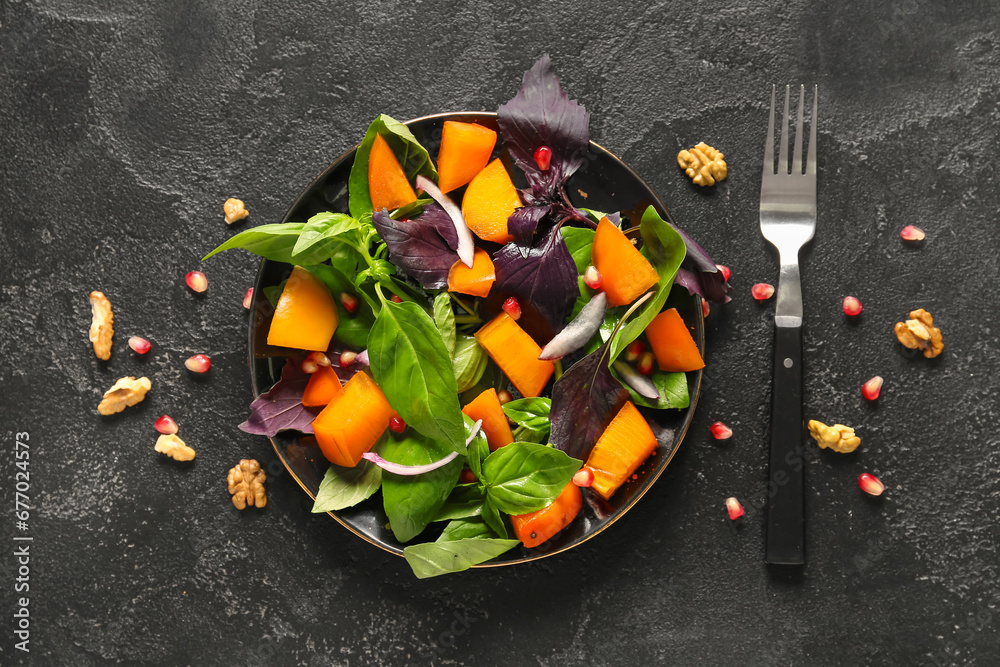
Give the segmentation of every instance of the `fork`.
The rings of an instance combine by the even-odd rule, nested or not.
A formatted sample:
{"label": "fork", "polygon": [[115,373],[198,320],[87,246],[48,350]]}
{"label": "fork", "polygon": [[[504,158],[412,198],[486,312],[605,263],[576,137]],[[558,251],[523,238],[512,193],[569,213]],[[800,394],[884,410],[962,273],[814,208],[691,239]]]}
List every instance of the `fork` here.
{"label": "fork", "polygon": [[802,396],[802,325],[803,309],[798,256],[802,246],[813,238],[817,214],[816,191],[817,85],[814,89],[808,153],[804,174],[802,161],[805,88],[803,84],[800,91],[793,155],[789,166],[788,146],[790,85],[786,89],[777,170],[774,163],[775,89],[772,85],[771,107],[764,155],[760,202],[760,226],[762,234],[778,251],[780,267],[776,304],[765,562],[772,564],[795,565],[804,563],[804,495],[802,443],[803,437]]}

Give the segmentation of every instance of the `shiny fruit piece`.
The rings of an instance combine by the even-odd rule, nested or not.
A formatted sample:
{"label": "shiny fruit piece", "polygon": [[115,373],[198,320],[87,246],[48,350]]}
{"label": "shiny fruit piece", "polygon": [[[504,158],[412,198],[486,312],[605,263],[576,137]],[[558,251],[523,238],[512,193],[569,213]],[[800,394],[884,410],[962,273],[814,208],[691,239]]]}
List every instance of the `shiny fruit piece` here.
{"label": "shiny fruit piece", "polygon": [[611,307],[629,304],[659,282],[659,275],[650,263],[636,248],[624,233],[605,216],[598,224],[592,245],[591,258],[593,264],[602,276],[603,288]]}
{"label": "shiny fruit piece", "polygon": [[754,299],[761,301],[769,300],[773,295],[775,290],[772,284],[765,283],[756,283],[751,289],[751,293]]}
{"label": "shiny fruit piece", "polygon": [[346,350],[341,353],[339,360],[339,366],[343,368],[349,367],[351,365],[356,361],[358,355],[355,351]]}
{"label": "shiny fruit piece", "polygon": [[329,357],[323,352],[314,351],[307,355],[306,359],[321,367],[330,367],[332,363]]}
{"label": "shiny fruit piece", "polygon": [[884,484],[876,477],[869,473],[861,473],[858,479],[858,483],[861,490],[870,495],[875,496],[879,496],[884,492],[885,488]]}
{"label": "shiny fruit piece", "polygon": [[448,291],[484,298],[488,296],[495,281],[496,277],[494,265],[489,253],[483,249],[476,249],[473,255],[473,262],[472,267],[467,267],[461,259],[455,262],[450,268],[447,279]]}
{"label": "shiny fruit piece", "polygon": [[510,516],[515,535],[528,548],[538,546],[556,534],[571,523],[582,508],[583,500],[579,487],[570,482],[563,490],[553,503],[542,509],[532,513]]}
{"label": "shiny fruit piece", "polygon": [[862,389],[862,394],[866,400],[873,401],[879,398],[880,393],[883,383],[883,378],[880,376],[875,376],[863,384]]}
{"label": "shiny fruit piece", "polygon": [[244,308],[248,310],[251,308],[254,290],[254,288],[252,287],[247,289],[242,304]]}
{"label": "shiny fruit piece", "polygon": [[707,318],[710,313],[710,308],[709,303],[706,299],[702,299],[701,304],[702,306],[703,318]]}
{"label": "shiny fruit piece", "polygon": [[355,295],[345,292],[340,292],[339,299],[341,304],[348,314],[352,314],[358,309],[359,301]]}
{"label": "shiny fruit piece", "polygon": [[926,235],[924,231],[916,226],[908,225],[901,230],[900,235],[904,241],[915,242],[923,241]]}
{"label": "shiny fruit piece", "polygon": [[507,418],[495,389],[491,388],[482,392],[472,401],[462,408],[462,412],[474,421],[482,421],[481,428],[486,437],[491,452],[509,444],[515,440]]}
{"label": "shiny fruit piece", "polygon": [[467,225],[475,235],[484,240],[504,244],[513,238],[508,232],[507,221],[510,215],[518,208],[522,206],[517,190],[499,157],[492,161],[476,175],[468,185],[462,201],[462,213]]}
{"label": "shiny fruit piece", "polygon": [[733,433],[732,429],[730,428],[724,423],[720,421],[716,421],[710,425],[710,430],[713,437],[718,440],[726,440],[732,437]]}
{"label": "shiny fruit piece", "polygon": [[161,415],[154,423],[155,430],[160,433],[166,435],[172,435],[177,433],[179,429],[176,421],[167,415]]}
{"label": "shiny fruit piece", "polygon": [[643,341],[635,340],[626,349],[625,359],[629,362],[635,362],[646,352],[646,346]]}
{"label": "shiny fruit piece", "polygon": [[313,374],[319,370],[319,365],[313,361],[307,358],[301,364],[301,369],[303,373],[308,374]]}
{"label": "shiny fruit piece", "polygon": [[744,515],[744,509],[739,501],[734,497],[730,497],[725,500],[726,507],[730,520],[735,521]]}
{"label": "shiny fruit piece", "polygon": [[417,199],[416,194],[393,151],[381,134],[376,134],[370,149],[368,160],[368,175],[369,193],[373,210],[380,211],[384,208],[390,211],[413,202]]}
{"label": "shiny fruit piece", "polygon": [[843,301],[843,310],[845,315],[853,317],[858,315],[862,312],[863,307],[859,299],[853,296],[846,296]]}
{"label": "shiny fruit piece", "polygon": [[362,454],[370,450],[388,427],[394,412],[378,385],[365,372],[358,372],[343,387],[343,392],[326,406],[313,422],[314,435],[323,453],[332,463],[346,467],[355,467],[362,459]]}
{"label": "shiny fruit piece", "polygon": [[188,287],[193,291],[197,293],[202,293],[206,291],[208,287],[208,283],[206,275],[202,272],[198,271],[193,271],[186,274],[185,281]]}
{"label": "shiny fruit piece", "polygon": [[151,348],[151,343],[147,339],[137,336],[131,336],[128,341],[129,347],[138,354],[143,355],[149,352]]}
{"label": "shiny fruit piece", "polygon": [[637,365],[637,369],[640,374],[647,376],[652,374],[656,358],[653,352],[645,352],[639,359]]}
{"label": "shiny fruit piece", "polygon": [[322,281],[303,267],[295,266],[283,289],[268,332],[267,341],[269,345],[313,351],[326,351],[339,323],[339,317],[335,299]]}
{"label": "shiny fruit piece", "polygon": [[551,168],[552,150],[547,146],[540,146],[535,151],[533,156],[536,164],[541,171],[547,171]]}
{"label": "shiny fruit piece", "polygon": [[397,415],[395,415],[390,418],[389,425],[389,429],[396,433],[401,433],[405,431],[407,426],[405,421]]}
{"label": "shiny fruit piece", "polygon": [[438,187],[444,194],[470,182],[488,163],[497,139],[497,133],[493,130],[478,124],[453,121],[445,121],[443,125],[440,146],[437,159],[438,177]]}
{"label": "shiny fruit piece", "polygon": [[395,294],[393,294],[390,298],[391,301],[395,303],[402,303],[403,301],[401,297]]}
{"label": "shiny fruit piece", "polygon": [[510,391],[504,389],[497,392],[498,399],[501,405],[505,405],[513,400],[513,396]]}
{"label": "shiny fruit piece", "polygon": [[516,297],[511,296],[505,300],[502,306],[502,310],[507,313],[510,317],[516,321],[520,319],[522,312],[520,305]]}
{"label": "shiny fruit piece", "polygon": [[705,363],[695,342],[683,319],[676,308],[671,308],[658,314],[645,329],[645,334],[654,353],[660,370],[669,372],[690,371],[698,370],[704,367]]}
{"label": "shiny fruit piece", "polygon": [[584,283],[590,288],[596,290],[602,289],[603,285],[603,279],[601,273],[594,265],[589,265],[585,271],[584,276]]}
{"label": "shiny fruit piece", "polygon": [[595,478],[592,470],[586,467],[582,468],[573,476],[572,481],[577,487],[586,488],[592,486]]}
{"label": "shiny fruit piece", "polygon": [[185,366],[189,371],[197,373],[205,373],[211,368],[211,361],[208,355],[202,354],[197,354],[188,358],[185,362]]}
{"label": "shiny fruit piece", "polygon": [[716,266],[718,270],[722,273],[724,280],[728,282],[731,276],[731,269],[725,265],[721,265],[717,264]]}

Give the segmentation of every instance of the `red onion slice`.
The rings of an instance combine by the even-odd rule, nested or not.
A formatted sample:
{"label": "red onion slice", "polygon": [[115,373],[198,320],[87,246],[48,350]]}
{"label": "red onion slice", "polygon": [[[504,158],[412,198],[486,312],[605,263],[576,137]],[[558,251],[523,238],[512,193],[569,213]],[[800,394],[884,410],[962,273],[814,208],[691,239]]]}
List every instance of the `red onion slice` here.
{"label": "red onion slice", "polygon": [[[386,460],[374,452],[369,451],[362,454],[362,458],[371,462],[390,473],[406,476],[413,476],[433,471],[446,465],[458,457],[458,452],[452,452],[439,460],[428,464],[416,465],[397,464]],[[466,442],[466,448],[478,434],[482,424],[482,420],[477,420]]]}
{"label": "red onion slice", "polygon": [[659,393],[654,384],[648,377],[641,374],[630,365],[620,360],[613,363],[613,367],[627,384],[640,395],[651,400],[658,400],[660,397]]}
{"label": "red onion slice", "polygon": [[561,358],[583,347],[599,329],[603,321],[607,306],[607,298],[605,292],[600,292],[589,301],[575,318],[554,337],[549,342],[543,349],[538,358],[542,360],[552,360]]}
{"label": "red onion slice", "polygon": [[431,181],[422,175],[418,175],[416,179],[416,187],[427,194],[445,210],[453,221],[458,237],[458,246],[456,251],[460,259],[467,267],[472,268],[475,246],[473,235],[466,223],[459,207]]}

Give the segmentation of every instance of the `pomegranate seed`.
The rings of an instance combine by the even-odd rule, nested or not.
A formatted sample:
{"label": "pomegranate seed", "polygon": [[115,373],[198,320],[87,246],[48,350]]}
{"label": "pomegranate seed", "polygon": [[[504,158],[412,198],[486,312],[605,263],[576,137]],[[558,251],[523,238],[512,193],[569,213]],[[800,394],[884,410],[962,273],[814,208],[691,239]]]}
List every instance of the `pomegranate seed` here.
{"label": "pomegranate seed", "polygon": [[345,292],[341,292],[339,296],[340,303],[349,314],[353,314],[356,310],[359,304],[359,300],[355,295]]}
{"label": "pomegranate seed", "polygon": [[883,378],[880,376],[875,376],[863,384],[862,389],[862,393],[865,399],[872,401],[876,400],[879,396],[883,382]]}
{"label": "pomegranate seed", "polygon": [[724,423],[720,421],[716,421],[710,425],[710,430],[714,438],[718,440],[727,440],[733,436],[733,430]]}
{"label": "pomegranate seed", "polygon": [[505,300],[502,306],[503,311],[507,313],[513,320],[517,321],[522,316],[522,310],[516,297],[511,296]]}
{"label": "pomegranate seed", "polygon": [[853,296],[846,296],[843,301],[843,310],[846,315],[853,317],[859,315],[862,311],[863,307],[859,299]]}
{"label": "pomegranate seed", "polygon": [[391,300],[395,303],[402,303],[403,301],[401,297],[397,295],[393,295],[391,296]]}
{"label": "pomegranate seed", "polygon": [[723,274],[724,280],[728,282],[731,276],[731,269],[724,265],[717,265],[716,266],[718,270]]}
{"label": "pomegranate seed", "polygon": [[634,362],[646,351],[646,346],[644,342],[639,340],[636,340],[629,345],[626,350],[626,361],[630,362]]}
{"label": "pomegranate seed", "polygon": [[584,488],[592,486],[594,479],[594,472],[590,469],[585,467],[582,468],[573,476],[572,481],[576,486]]}
{"label": "pomegranate seed", "polygon": [[347,367],[354,363],[358,355],[354,351],[346,350],[341,353],[339,360],[340,367]]}
{"label": "pomegranate seed", "polygon": [[752,297],[759,301],[764,301],[771,298],[775,292],[773,285],[765,283],[759,283],[754,285],[751,289]]}
{"label": "pomegranate seed", "polygon": [[587,267],[587,268],[584,274],[584,282],[590,289],[598,290],[602,289],[603,283],[603,279],[601,274],[595,266],[591,265]]}
{"label": "pomegranate seed", "polygon": [[243,300],[243,307],[248,310],[251,308],[252,301],[254,289],[253,287],[247,289],[245,296]]}
{"label": "pomegranate seed", "polygon": [[171,435],[178,433],[178,426],[174,419],[167,415],[162,415],[155,421],[154,426],[155,430],[162,434]]}
{"label": "pomegranate seed", "polygon": [[129,347],[138,354],[143,355],[147,353],[151,348],[151,344],[147,339],[136,336],[131,336],[128,341]]}
{"label": "pomegranate seed", "polygon": [[901,230],[900,234],[901,238],[905,241],[917,242],[925,240],[925,234],[923,230],[915,226],[909,225]]}
{"label": "pomegranate seed", "polygon": [[397,415],[391,417],[389,424],[389,428],[393,431],[397,433],[401,433],[405,430],[407,425],[403,419]]}
{"label": "pomegranate seed", "polygon": [[703,318],[707,318],[710,312],[710,307],[708,301],[702,298],[702,304]]}
{"label": "pomegranate seed", "polygon": [[189,370],[196,373],[205,373],[211,368],[211,361],[209,356],[202,354],[197,354],[192,356],[185,361],[185,367]]}
{"label": "pomegranate seed", "polygon": [[193,271],[186,274],[185,280],[188,287],[195,292],[200,293],[205,292],[208,287],[208,283],[206,275],[199,271]]}
{"label": "pomegranate seed", "polygon": [[303,361],[301,365],[301,369],[304,373],[308,374],[312,374],[318,371],[319,365],[312,361],[307,358],[307,359]]}
{"label": "pomegranate seed", "polygon": [[863,473],[859,475],[858,482],[860,489],[872,496],[879,496],[884,492],[885,488],[884,484],[876,477],[869,473]]}
{"label": "pomegranate seed", "polygon": [[503,405],[512,401],[513,397],[510,391],[505,389],[498,392],[498,398],[501,405]]}
{"label": "pomegranate seed", "polygon": [[332,363],[328,356],[324,353],[314,351],[309,354],[306,359],[321,367],[330,367]]}
{"label": "pomegranate seed", "polygon": [[648,375],[652,374],[654,366],[655,356],[652,352],[645,352],[640,358],[637,365],[638,372],[643,375]]}
{"label": "pomegranate seed", "polygon": [[744,515],[744,509],[739,501],[734,497],[730,497],[725,500],[726,507],[730,520],[735,521]]}
{"label": "pomegranate seed", "polygon": [[466,484],[474,483],[477,481],[475,475],[471,469],[467,468],[463,468],[460,474],[459,483]]}
{"label": "pomegranate seed", "polygon": [[552,156],[552,150],[546,146],[540,146],[534,153],[534,159],[539,169],[543,171],[547,171],[550,169]]}

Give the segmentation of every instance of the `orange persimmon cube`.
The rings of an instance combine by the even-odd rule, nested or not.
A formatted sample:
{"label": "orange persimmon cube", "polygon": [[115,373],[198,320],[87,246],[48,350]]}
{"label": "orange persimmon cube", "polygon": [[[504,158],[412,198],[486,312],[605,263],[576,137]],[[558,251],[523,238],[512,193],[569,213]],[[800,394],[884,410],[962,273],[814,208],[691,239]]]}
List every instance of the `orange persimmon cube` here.
{"label": "orange persimmon cube", "polygon": [[490,451],[495,451],[499,448],[513,442],[514,438],[508,421],[499,400],[498,394],[493,387],[483,392],[461,410],[474,421],[482,420],[481,428],[487,439]]}
{"label": "orange persimmon cube", "polygon": [[469,184],[464,195],[462,205],[463,216],[468,227],[481,239],[503,244],[514,238],[508,232],[507,222],[510,215],[522,205],[517,191],[500,158],[492,161],[475,176]]}
{"label": "orange persimmon cube", "polygon": [[345,467],[354,467],[360,462],[362,454],[370,450],[376,443],[388,426],[391,418],[395,413],[377,384],[363,372],[358,372],[343,387],[343,392],[323,409],[313,422],[314,435],[326,458],[335,464]]}
{"label": "orange persimmon cube", "polygon": [[323,282],[301,266],[295,266],[283,289],[268,332],[267,344],[313,351],[326,351],[339,323],[339,318],[335,299]]}
{"label": "orange persimmon cube", "polygon": [[675,307],[658,314],[646,328],[645,333],[661,370],[673,372],[698,370],[704,367],[705,363],[691,334]]}
{"label": "orange persimmon cube", "polygon": [[468,183],[487,165],[497,139],[497,133],[493,130],[478,124],[453,121],[444,121],[441,142],[438,154],[437,163],[439,176],[438,185],[442,192],[446,193]]}
{"label": "orange persimmon cube", "polygon": [[583,500],[581,490],[571,481],[563,490],[553,503],[538,511],[521,515],[512,515],[511,519],[515,535],[528,548],[535,547],[549,539],[571,523],[577,515],[582,507]]}
{"label": "orange persimmon cube", "polygon": [[320,366],[310,377],[303,394],[302,404],[307,407],[325,406],[338,397],[343,393],[343,388],[336,372],[332,367],[324,367]]}
{"label": "orange persimmon cube", "polygon": [[604,216],[598,224],[592,247],[592,262],[602,276],[603,288],[607,295],[609,306],[627,305],[659,282],[659,275],[655,269],[617,226]]}
{"label": "orange persimmon cube", "polygon": [[448,278],[448,291],[461,293],[478,297],[487,297],[495,280],[495,271],[494,264],[488,252],[482,249],[476,249],[473,259],[473,265],[470,269],[460,260],[456,261],[449,271]]}
{"label": "orange persimmon cube", "polygon": [[610,499],[621,485],[629,478],[657,447],[657,440],[649,425],[631,401],[627,401],[605,430],[592,450],[584,466],[594,473],[594,480],[591,488],[605,499]]}
{"label": "orange persimmon cube", "polygon": [[384,138],[380,134],[376,135],[369,154],[368,169],[369,193],[374,211],[379,211],[385,208],[390,211],[415,201],[417,196],[397,158]]}
{"label": "orange persimmon cube", "polygon": [[536,397],[540,395],[554,371],[554,362],[537,359],[542,349],[507,313],[503,312],[477,331],[475,336],[480,345],[500,368],[524,397]]}

